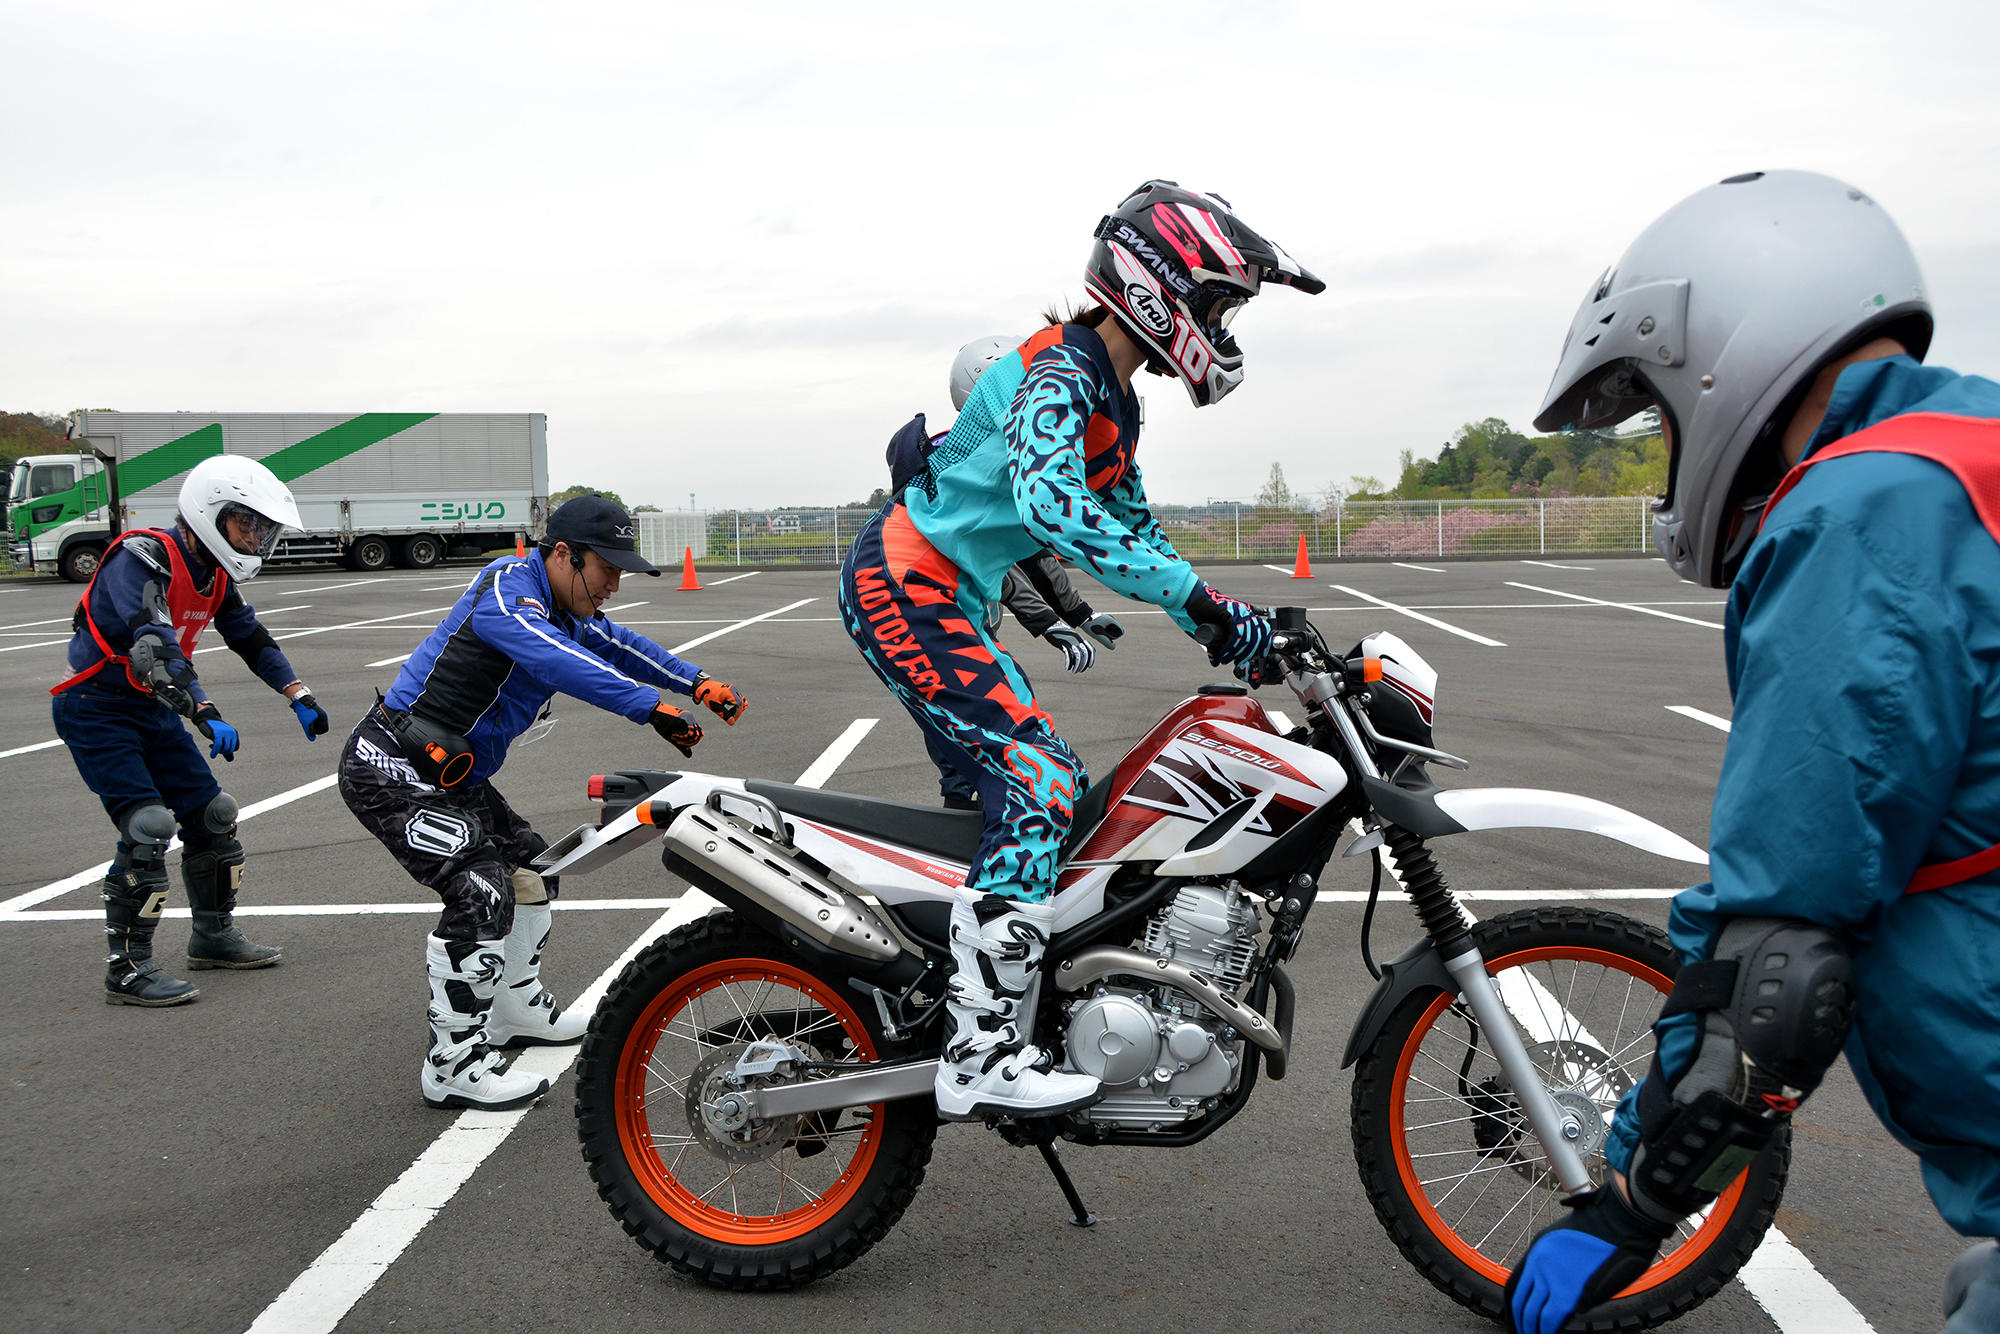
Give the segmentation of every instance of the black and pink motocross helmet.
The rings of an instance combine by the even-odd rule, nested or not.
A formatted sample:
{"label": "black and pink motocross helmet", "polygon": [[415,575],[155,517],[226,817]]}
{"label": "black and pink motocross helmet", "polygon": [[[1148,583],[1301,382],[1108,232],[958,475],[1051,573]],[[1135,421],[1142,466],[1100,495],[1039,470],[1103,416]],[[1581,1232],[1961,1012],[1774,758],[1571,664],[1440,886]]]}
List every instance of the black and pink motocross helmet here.
{"label": "black and pink motocross helmet", "polygon": [[1168,367],[1185,382],[1194,404],[1204,407],[1223,398],[1241,382],[1243,355],[1228,327],[1235,313],[1267,282],[1282,283],[1312,295],[1324,291],[1325,284],[1239,220],[1222,197],[1185,190],[1172,181],[1152,180],[1142,185],[1101,221],[1084,279],[1088,290],[1151,355],[1155,365]]}

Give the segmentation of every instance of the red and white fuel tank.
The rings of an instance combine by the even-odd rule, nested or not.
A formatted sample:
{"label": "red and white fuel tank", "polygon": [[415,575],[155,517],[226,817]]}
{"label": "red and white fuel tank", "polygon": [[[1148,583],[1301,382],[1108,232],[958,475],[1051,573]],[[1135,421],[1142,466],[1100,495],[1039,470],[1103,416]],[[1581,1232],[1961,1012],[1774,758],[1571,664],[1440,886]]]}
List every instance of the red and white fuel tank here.
{"label": "red and white fuel tank", "polygon": [[1283,740],[1262,704],[1248,696],[1205,694],[1183,701],[1143,738],[1104,781],[1111,785],[1110,803],[1103,820],[1067,862],[1058,884],[1064,891],[1108,867],[1135,861],[1157,861],[1162,875],[1224,875],[1241,869],[1343,789],[1347,774],[1335,760],[1307,746]]}

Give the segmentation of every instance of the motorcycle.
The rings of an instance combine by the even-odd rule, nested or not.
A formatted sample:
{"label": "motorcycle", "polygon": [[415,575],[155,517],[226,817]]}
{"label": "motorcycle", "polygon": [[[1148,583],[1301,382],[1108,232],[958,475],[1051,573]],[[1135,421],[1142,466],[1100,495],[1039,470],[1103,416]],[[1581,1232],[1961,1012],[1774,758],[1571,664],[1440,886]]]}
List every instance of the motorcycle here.
{"label": "motorcycle", "polygon": [[[1245,1108],[1261,1078],[1285,1078],[1297,996],[1288,972],[1334,852],[1375,858],[1359,948],[1376,983],[1347,1040],[1354,1158],[1380,1223],[1408,1261],[1455,1301],[1498,1320],[1509,1270],[1566,1196],[1604,1182],[1603,1145],[1615,1106],[1651,1062],[1651,1025],[1679,965],[1663,931],[1611,911],[1545,905],[1473,921],[1451,891],[1428,843],[1467,831],[1537,828],[1589,831],[1685,863],[1706,863],[1701,849],[1629,811],[1583,796],[1529,789],[1438,788],[1429,766],[1468,767],[1433,744],[1437,674],[1395,634],[1377,633],[1337,656],[1298,608],[1279,608],[1271,653],[1247,677],[1291,687],[1307,721],[1284,732],[1244,684],[1211,684],[1176,707],[1077,801],[1061,864],[1034,1043],[1102,1084],[1098,1101],[1056,1117],[988,1122],[1008,1143],[1038,1148],[1080,1226],[1092,1221],[1053,1146],[1179,1147],[1213,1135]],[[549,849],[537,869],[571,877],[661,839],[665,866],[723,906],[645,947],[606,992],[579,1054],[576,1118],[588,1169],[613,1214],[644,1249],[701,1282],[737,1290],[797,1287],[856,1261],[899,1220],[924,1176],[938,1124],[931,1090],[945,1033],[949,908],[981,841],[982,816],[768,782],[682,772],[626,771],[589,780],[603,815]],[[1787,1140],[1758,1157],[1704,1214],[1686,1221],[1651,1269],[1586,1321],[1588,1329],[1641,1328],[1680,1316],[1718,1290],[1757,1247],[1775,1212],[1790,1160]],[[1385,864],[1423,926],[1423,941],[1378,966],[1368,944]]]}

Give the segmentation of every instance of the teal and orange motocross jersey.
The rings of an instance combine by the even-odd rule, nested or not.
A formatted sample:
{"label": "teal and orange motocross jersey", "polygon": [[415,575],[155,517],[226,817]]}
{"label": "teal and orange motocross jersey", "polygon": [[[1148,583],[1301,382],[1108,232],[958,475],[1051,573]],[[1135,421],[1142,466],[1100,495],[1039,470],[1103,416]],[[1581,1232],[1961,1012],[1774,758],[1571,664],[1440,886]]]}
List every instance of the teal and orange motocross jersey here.
{"label": "teal and orange motocross jersey", "polygon": [[1086,326],[1071,324],[1047,327],[984,372],[949,434],[931,454],[927,471],[904,495],[914,526],[962,573],[958,601],[971,612],[998,598],[1006,570],[1048,546],[1121,595],[1165,608],[1177,618],[1199,579],[1168,541],[1149,507],[1135,455],[1140,423],[1137,396],[1121,387],[1101,336]]}

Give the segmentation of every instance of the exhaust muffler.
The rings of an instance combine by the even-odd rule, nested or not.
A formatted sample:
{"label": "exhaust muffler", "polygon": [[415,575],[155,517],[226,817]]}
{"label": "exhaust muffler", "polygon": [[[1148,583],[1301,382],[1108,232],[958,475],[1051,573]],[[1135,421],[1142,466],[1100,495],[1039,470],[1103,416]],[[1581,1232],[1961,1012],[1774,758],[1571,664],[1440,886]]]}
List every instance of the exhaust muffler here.
{"label": "exhaust muffler", "polygon": [[[867,904],[803,863],[784,835],[783,817],[768,800],[748,793],[711,792],[708,805],[689,805],[667,825],[663,837],[668,853],[688,862],[775,915],[815,942],[857,957],[880,962],[893,961],[905,951],[889,928]],[[742,800],[768,811],[783,844],[719,808],[720,799]],[[641,822],[654,824],[665,803],[645,803],[638,809]]]}

